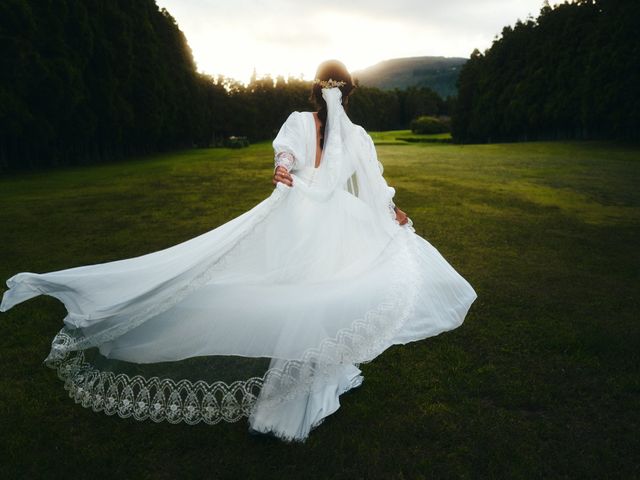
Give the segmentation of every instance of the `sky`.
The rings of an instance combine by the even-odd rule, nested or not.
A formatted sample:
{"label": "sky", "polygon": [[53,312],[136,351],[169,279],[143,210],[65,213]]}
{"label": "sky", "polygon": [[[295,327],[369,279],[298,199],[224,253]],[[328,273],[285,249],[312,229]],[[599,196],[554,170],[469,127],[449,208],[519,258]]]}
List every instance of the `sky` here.
{"label": "sky", "polygon": [[[514,25],[518,19],[524,20],[530,15],[536,18],[543,5],[543,0],[283,0],[156,0],[158,5],[167,9],[177,21],[191,48],[199,71],[213,75],[224,75],[246,83],[255,69],[258,76],[273,75],[293,76],[313,79],[317,65],[323,60],[335,58],[344,62],[350,71],[358,70],[387,59],[417,56],[469,57],[474,48],[486,50],[505,25]],[[563,2],[550,1],[551,6]]]}

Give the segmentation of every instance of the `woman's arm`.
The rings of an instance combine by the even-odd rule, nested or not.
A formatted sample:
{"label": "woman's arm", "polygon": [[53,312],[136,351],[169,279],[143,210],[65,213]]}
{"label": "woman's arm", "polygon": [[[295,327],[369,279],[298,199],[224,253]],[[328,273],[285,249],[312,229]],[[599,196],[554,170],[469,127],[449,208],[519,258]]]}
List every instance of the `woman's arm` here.
{"label": "woman's arm", "polygon": [[[395,219],[400,225],[404,225],[408,223],[409,219],[406,213],[397,207],[391,198],[389,201],[389,208],[395,212]],[[373,141],[371,137],[367,133],[370,143],[371,147],[375,155],[375,160],[377,161],[381,176],[384,180],[384,167],[382,163],[378,160],[377,155]],[[385,178],[384,182],[392,193],[392,199],[395,194],[395,188],[388,185]]]}
{"label": "woman's arm", "polygon": [[273,146],[275,154],[274,159],[274,171],[272,179],[274,186],[279,182],[292,187],[293,179],[289,172],[295,167],[299,157],[304,151],[304,132],[301,113],[297,111],[293,111],[283,124],[273,142]]}

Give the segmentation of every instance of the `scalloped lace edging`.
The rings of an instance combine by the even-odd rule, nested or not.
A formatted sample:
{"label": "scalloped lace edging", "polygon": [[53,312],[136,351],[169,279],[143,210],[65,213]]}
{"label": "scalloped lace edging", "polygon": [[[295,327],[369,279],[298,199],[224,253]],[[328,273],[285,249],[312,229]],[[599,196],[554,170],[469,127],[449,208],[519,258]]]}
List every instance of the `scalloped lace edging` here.
{"label": "scalloped lace edging", "polygon": [[54,338],[51,349],[58,354],[48,356],[43,363],[56,370],[71,398],[84,407],[125,418],[131,417],[137,420],[149,419],[155,422],[184,423],[192,425],[201,422],[216,424],[221,421],[234,422],[243,417],[248,417],[256,406],[263,409],[278,409],[283,402],[309,390],[312,384],[334,374],[336,366],[347,363],[359,365],[370,361],[391,345],[391,341],[410,315],[417,292],[417,271],[408,250],[412,244],[411,229],[401,229],[406,239],[389,243],[399,247],[398,260],[404,268],[398,269],[383,300],[373,309],[347,327],[343,328],[332,338],[326,338],[318,347],[307,350],[301,359],[274,362],[277,366],[268,369],[263,376],[235,381],[231,383],[182,380],[176,381],[168,378],[135,376],[99,370],[88,363],[82,350],[73,350],[79,343],[74,331],[64,327]]}

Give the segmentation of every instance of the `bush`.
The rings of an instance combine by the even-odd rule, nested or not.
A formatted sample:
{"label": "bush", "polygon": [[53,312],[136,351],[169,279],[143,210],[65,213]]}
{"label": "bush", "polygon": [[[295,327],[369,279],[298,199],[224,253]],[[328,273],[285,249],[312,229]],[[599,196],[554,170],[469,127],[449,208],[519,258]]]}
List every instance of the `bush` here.
{"label": "bush", "polygon": [[410,127],[413,133],[420,134],[433,134],[449,132],[450,130],[450,123],[445,119],[429,116],[421,116],[411,121]]}
{"label": "bush", "polygon": [[225,147],[234,148],[238,148],[249,147],[249,142],[246,136],[232,136],[225,139],[224,144]]}

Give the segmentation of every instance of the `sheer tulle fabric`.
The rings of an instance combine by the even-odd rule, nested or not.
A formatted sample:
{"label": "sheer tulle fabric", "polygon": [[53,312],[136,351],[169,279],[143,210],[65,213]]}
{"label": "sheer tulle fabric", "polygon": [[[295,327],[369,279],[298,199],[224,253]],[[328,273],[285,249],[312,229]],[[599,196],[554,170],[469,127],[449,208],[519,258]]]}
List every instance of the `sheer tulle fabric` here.
{"label": "sheer tulle fabric", "polygon": [[320,167],[315,169],[315,128],[310,112],[293,112],[274,141],[275,156],[286,151],[295,160],[288,165],[294,180],[292,188],[279,183],[270,196],[244,214],[202,235],[172,247],[140,257],[41,274],[22,272],[10,278],[0,308],[3,312],[20,302],[44,293],[63,301],[68,313],[45,362],[57,370],[74,400],[87,407],[124,417],[186,423],[233,421],[248,416],[251,431],[269,433],[286,440],[302,440],[339,406],[338,396],[363,382],[358,365],[370,361],[391,345],[430,337],[460,325],[476,296],[472,287],[446,261],[433,246],[416,234],[411,225],[401,226],[393,219],[393,189],[386,184],[369,135],[349,121],[340,103],[339,89],[323,90],[329,109],[324,150]]}

